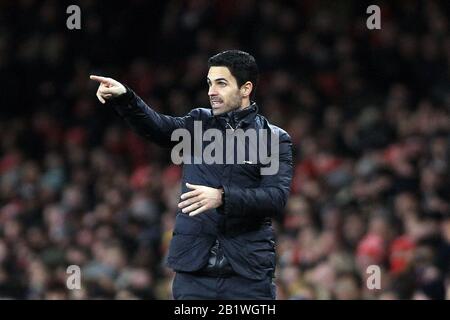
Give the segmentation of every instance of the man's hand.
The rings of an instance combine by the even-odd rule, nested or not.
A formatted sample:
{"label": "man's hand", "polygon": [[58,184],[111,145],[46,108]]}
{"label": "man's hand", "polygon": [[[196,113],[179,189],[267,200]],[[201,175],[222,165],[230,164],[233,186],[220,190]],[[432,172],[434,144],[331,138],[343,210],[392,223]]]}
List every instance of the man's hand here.
{"label": "man's hand", "polygon": [[186,184],[187,187],[192,190],[181,195],[181,199],[184,200],[178,204],[178,207],[181,208],[183,213],[189,213],[190,216],[193,216],[210,209],[214,209],[219,207],[223,204],[222,195],[223,190],[199,185],[194,185],[187,183]]}
{"label": "man's hand", "polygon": [[108,99],[114,98],[126,93],[126,88],[119,82],[111,78],[101,77],[102,76],[91,75],[89,79],[96,81],[100,83],[99,87],[96,94],[100,102],[104,104]]}

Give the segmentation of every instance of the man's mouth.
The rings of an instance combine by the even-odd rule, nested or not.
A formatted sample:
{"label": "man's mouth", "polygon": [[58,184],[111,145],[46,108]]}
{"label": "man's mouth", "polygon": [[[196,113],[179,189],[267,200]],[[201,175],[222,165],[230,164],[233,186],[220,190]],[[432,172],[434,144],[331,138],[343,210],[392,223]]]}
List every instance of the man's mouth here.
{"label": "man's mouth", "polygon": [[221,106],[223,103],[224,102],[220,99],[211,99],[210,101],[213,108],[217,108]]}

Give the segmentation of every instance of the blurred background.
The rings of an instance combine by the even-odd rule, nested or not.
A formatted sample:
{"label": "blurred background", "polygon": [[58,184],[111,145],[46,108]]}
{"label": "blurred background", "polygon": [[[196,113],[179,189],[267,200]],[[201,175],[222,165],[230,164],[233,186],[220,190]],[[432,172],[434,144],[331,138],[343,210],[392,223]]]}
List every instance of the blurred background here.
{"label": "blurred background", "polygon": [[[100,104],[95,97],[97,85],[88,79],[89,73],[110,76],[130,86],[158,112],[180,116],[197,107],[208,107],[206,77],[208,57],[220,51],[235,48],[253,53],[262,71],[256,99],[264,116],[290,133],[295,149],[295,171],[290,198],[284,214],[274,220],[277,236],[277,265],[276,280],[279,299],[450,299],[450,116],[450,7],[448,1],[278,1],[272,0],[186,1],[64,1],[4,0],[0,2],[0,299],[171,299],[172,271],[163,267],[180,192],[180,167],[171,164],[169,152],[137,137],[113,111]],[[81,266],[81,290],[66,289],[66,267],[73,264]],[[373,3],[381,7],[381,30],[368,30],[366,8]],[[66,7],[76,3],[81,9],[81,30],[68,30]],[[366,267],[377,264],[381,270],[381,290],[368,290]]]}

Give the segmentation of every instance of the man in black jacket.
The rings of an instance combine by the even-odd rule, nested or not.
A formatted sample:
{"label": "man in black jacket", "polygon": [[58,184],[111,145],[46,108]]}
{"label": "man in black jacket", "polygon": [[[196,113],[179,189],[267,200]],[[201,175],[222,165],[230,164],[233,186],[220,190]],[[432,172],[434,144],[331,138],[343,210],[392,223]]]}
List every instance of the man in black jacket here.
{"label": "man in black jacket", "polygon": [[[137,133],[162,146],[172,147],[172,159],[174,159],[176,140],[185,133],[189,136],[187,148],[183,149],[183,162],[182,193],[166,264],[176,271],[173,287],[174,299],[275,299],[275,288],[273,281],[275,266],[275,240],[270,218],[282,212],[288,198],[292,176],[292,148],[290,136],[283,130],[271,124],[258,113],[258,105],[253,101],[258,77],[258,69],[255,60],[250,54],[236,50],[222,52],[210,58],[207,79],[211,108],[195,108],[183,117],[173,117],[157,113],[140,99],[132,90],[113,79],[96,76],[90,78],[101,83],[96,94],[99,100],[112,106],[117,112]],[[241,141],[237,147],[227,142]],[[207,150],[211,151],[211,145],[215,151],[208,155]],[[192,145],[194,152],[190,152]]]}

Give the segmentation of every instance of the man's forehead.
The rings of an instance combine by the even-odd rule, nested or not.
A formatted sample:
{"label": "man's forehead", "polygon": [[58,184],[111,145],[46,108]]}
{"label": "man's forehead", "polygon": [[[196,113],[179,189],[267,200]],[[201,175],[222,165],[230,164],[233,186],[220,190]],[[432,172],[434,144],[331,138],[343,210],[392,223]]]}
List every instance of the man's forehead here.
{"label": "man's forehead", "polygon": [[226,67],[220,66],[213,66],[209,68],[208,76],[207,77],[212,81],[221,78],[229,80],[233,79],[233,75],[232,77],[230,70]]}

